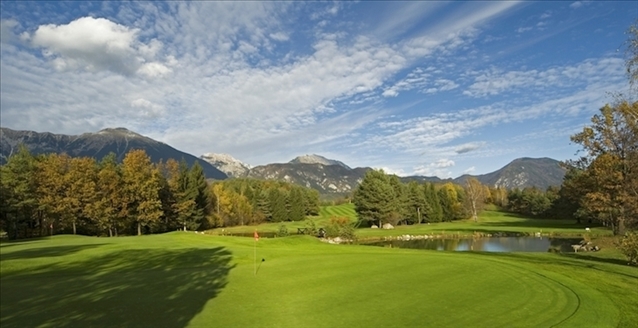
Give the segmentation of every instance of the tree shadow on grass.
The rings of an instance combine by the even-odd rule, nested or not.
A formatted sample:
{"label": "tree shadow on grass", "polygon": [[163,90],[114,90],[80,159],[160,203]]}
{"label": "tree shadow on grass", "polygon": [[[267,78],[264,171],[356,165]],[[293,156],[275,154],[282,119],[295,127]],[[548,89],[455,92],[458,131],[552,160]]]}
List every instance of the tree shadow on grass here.
{"label": "tree shadow on grass", "polygon": [[525,218],[527,219],[511,222],[483,222],[478,226],[493,227],[513,227],[536,228],[540,229],[545,228],[558,228],[567,229],[582,228],[584,232],[584,227],[593,227],[597,225],[588,224],[579,224],[574,221],[568,220],[537,219],[536,219]]}
{"label": "tree shadow on grass", "polygon": [[159,249],[127,250],[112,253],[82,262],[66,263],[48,267],[45,272],[25,273],[4,278],[0,292],[0,324],[3,328],[44,326],[63,327],[183,327],[200,311],[209,300],[217,296],[226,285],[229,272],[233,267],[230,263],[232,253],[221,247],[209,249],[193,249],[163,250]]}
{"label": "tree shadow on grass", "polygon": [[78,252],[83,250],[98,247],[104,244],[91,244],[89,245],[83,245],[61,246],[52,247],[50,246],[39,248],[29,249],[13,252],[11,252],[0,255],[0,261],[19,259],[30,259],[43,257],[47,257],[62,256],[67,255]]}
{"label": "tree shadow on grass", "polygon": [[546,258],[535,257],[534,255],[518,253],[497,253],[483,252],[481,253],[475,253],[476,255],[494,258],[511,259],[518,261],[541,265],[546,264],[557,264],[567,266],[581,270],[595,270],[612,274],[623,276],[634,279],[638,278],[638,275],[632,275],[613,270],[609,270],[596,264],[595,262],[601,262],[619,264],[618,262],[613,262],[601,261],[604,260],[612,260],[608,259],[595,258],[593,262],[589,262],[591,256],[581,256],[574,253],[561,253],[555,258],[548,262]]}
{"label": "tree shadow on grass", "polygon": [[577,253],[561,253],[562,256],[570,257],[572,258],[605,263],[627,266],[628,262],[627,260],[618,259],[612,258],[606,258],[590,255],[585,255],[581,252]]}

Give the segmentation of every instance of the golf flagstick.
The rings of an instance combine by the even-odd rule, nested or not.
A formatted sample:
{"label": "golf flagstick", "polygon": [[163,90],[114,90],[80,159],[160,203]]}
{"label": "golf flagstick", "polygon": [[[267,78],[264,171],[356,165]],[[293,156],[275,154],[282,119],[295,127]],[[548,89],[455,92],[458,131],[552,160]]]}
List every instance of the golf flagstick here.
{"label": "golf flagstick", "polygon": [[259,236],[256,230],[254,232],[254,275],[256,276],[257,271],[256,250],[256,244],[259,238]]}

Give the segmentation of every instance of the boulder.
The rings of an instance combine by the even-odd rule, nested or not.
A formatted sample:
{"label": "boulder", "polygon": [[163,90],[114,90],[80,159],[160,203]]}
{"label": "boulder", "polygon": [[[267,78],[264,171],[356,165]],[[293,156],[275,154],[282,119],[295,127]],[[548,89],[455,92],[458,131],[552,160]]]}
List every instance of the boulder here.
{"label": "boulder", "polygon": [[384,225],[383,223],[383,229],[394,229],[394,226],[389,223],[385,223]]}
{"label": "boulder", "polygon": [[373,229],[378,229],[379,227],[378,226],[373,224],[371,227]]}

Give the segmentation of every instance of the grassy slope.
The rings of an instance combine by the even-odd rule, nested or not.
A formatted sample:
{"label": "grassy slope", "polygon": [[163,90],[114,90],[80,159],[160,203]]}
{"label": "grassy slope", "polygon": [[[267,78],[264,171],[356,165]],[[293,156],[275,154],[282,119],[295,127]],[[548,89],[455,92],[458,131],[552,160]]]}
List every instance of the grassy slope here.
{"label": "grassy slope", "polygon": [[638,270],[601,253],[594,257],[590,255],[454,253],[346,245],[327,245],[309,237],[295,236],[286,238],[262,239],[257,243],[257,256],[266,260],[259,263],[257,276],[254,272],[253,238],[207,236],[184,232],[140,237],[105,238],[58,236],[48,239],[0,244],[0,327],[45,326],[112,326],[127,327],[154,326],[245,327],[354,326],[367,327],[394,326],[508,326],[625,327],[636,326],[638,302]]}

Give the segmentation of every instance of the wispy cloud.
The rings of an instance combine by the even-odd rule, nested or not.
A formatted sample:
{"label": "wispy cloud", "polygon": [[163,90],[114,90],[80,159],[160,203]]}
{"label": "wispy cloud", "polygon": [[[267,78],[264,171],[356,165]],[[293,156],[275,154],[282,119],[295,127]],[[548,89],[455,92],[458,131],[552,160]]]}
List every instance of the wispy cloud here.
{"label": "wispy cloud", "polygon": [[588,60],[576,65],[557,67],[550,68],[542,71],[537,70],[519,71],[504,71],[496,68],[486,71],[475,73],[474,83],[469,86],[463,93],[466,95],[474,97],[483,97],[495,95],[508,91],[524,90],[526,92],[540,89],[573,87],[577,85],[585,85],[601,81],[601,79],[610,79],[617,81],[623,78],[623,69],[624,61],[619,58],[605,58],[597,60]]}
{"label": "wispy cloud", "polygon": [[440,159],[440,160],[424,165],[418,166],[414,168],[414,173],[418,175],[429,176],[437,176],[441,178],[446,178],[451,177],[451,171],[448,169],[455,166],[455,162],[451,160],[447,159]]}
{"label": "wispy cloud", "polygon": [[[505,1],[497,2],[423,2],[385,3],[371,2],[118,2],[98,3],[33,3],[33,15],[20,2],[2,3],[0,70],[2,124],[15,128],[75,134],[121,125],[192,153],[225,152],[254,164],[279,161],[304,153],[333,154],[349,164],[379,167],[401,174],[416,173],[445,176],[479,164],[462,162],[496,153],[514,153],[528,144],[495,147],[496,131],[542,119],[559,122],[588,115],[604,100],[604,92],[621,89],[625,80],[622,59],[587,51],[588,60],[556,59],[538,51],[528,55],[520,51],[559,35],[590,18],[564,20],[565,4],[537,10],[535,15],[521,21],[518,8],[536,4]],[[505,22],[515,18],[523,24],[514,28]],[[580,120],[575,120],[560,126],[575,126]]]}

